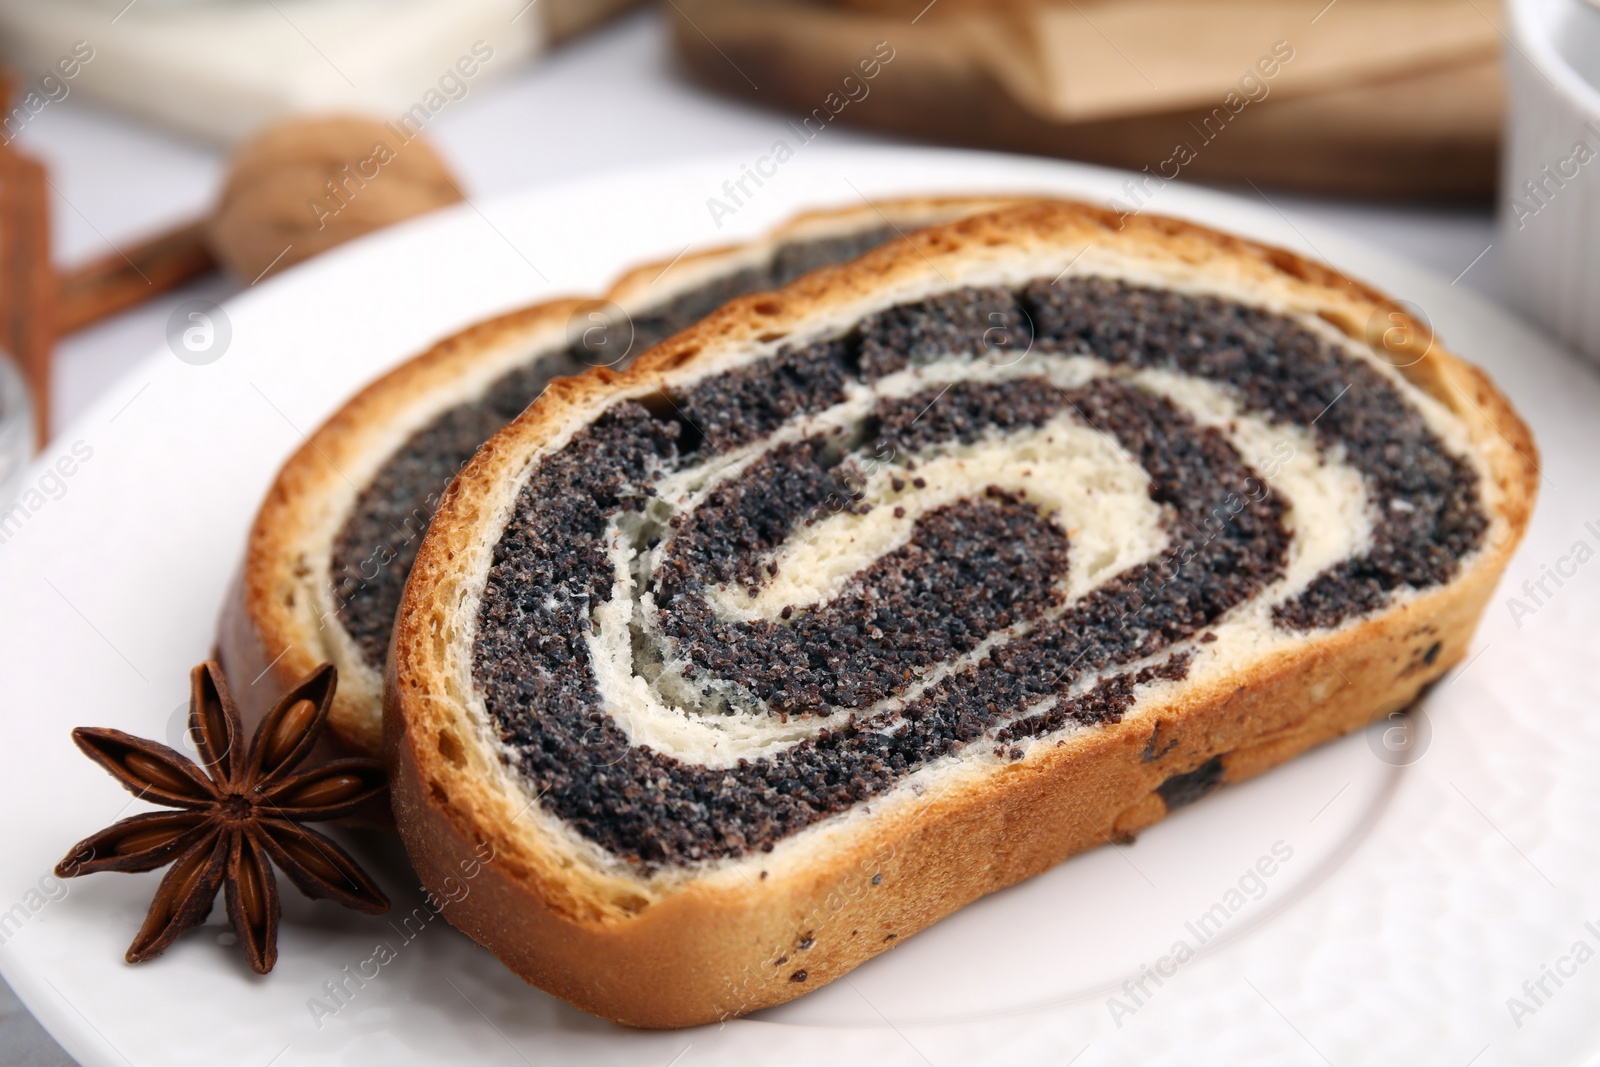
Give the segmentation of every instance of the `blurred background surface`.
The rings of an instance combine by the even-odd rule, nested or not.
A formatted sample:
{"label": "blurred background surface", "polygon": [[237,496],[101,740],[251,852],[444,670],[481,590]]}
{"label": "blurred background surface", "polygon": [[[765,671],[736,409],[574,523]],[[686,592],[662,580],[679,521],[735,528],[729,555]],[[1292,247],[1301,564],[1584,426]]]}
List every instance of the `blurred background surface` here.
{"label": "blurred background surface", "polygon": [[[1498,296],[1492,202],[1501,115],[1498,11],[1486,0],[1416,0],[1385,16],[1364,0],[1309,5],[1293,0],[1122,0],[1064,5],[1078,25],[1048,27],[1025,7],[944,0],[907,15],[891,0],[857,0],[857,6],[688,0],[630,12],[553,46],[531,20],[549,4],[463,4],[444,44],[420,15],[387,36],[393,69],[378,80],[376,46],[347,20],[310,15],[322,4],[307,2],[122,3],[81,0],[46,6],[6,0],[0,17],[17,97],[37,91],[47,103],[7,129],[12,147],[46,165],[51,260],[63,274],[136,259],[142,244],[209,215],[223,190],[230,149],[272,119],[321,111],[364,111],[389,122],[420,102],[478,41],[494,53],[472,76],[449,79],[424,132],[465,194],[475,199],[613,169],[712,152],[765,150],[776,137],[824,136],[832,143],[932,141],[1036,152],[1125,166],[1140,177],[1128,204],[1163,178],[1207,181],[1349,230],[1454,277],[1472,264],[1461,283]],[[192,294],[217,300],[253,278],[202,274],[187,289],[63,332],[55,343],[49,424],[63,426],[126,367],[159,344],[169,307]],[[179,53],[160,48],[158,28],[214,18],[217,10],[244,9],[246,69],[230,72],[210,59],[184,71],[178,57],[218,30],[191,29]],[[1435,28],[1428,42],[1353,61],[1368,34],[1380,43],[1430,14]],[[1049,46],[1018,46],[1035,69],[1004,86],[1006,34],[1052,38]],[[47,70],[75,48],[93,54],[70,80]],[[869,80],[857,66],[877,50],[894,56]],[[1167,26],[1174,7],[1202,12],[1181,26]],[[953,42],[982,39],[984,47],[952,57]],[[1211,18],[1217,32],[1183,51]],[[285,75],[269,87],[267,52]],[[139,31],[129,49],[120,35],[127,23]],[[328,8],[371,8],[370,4],[336,0]],[[1075,72],[1081,51],[1093,76]],[[132,276],[136,298],[152,287]]]}

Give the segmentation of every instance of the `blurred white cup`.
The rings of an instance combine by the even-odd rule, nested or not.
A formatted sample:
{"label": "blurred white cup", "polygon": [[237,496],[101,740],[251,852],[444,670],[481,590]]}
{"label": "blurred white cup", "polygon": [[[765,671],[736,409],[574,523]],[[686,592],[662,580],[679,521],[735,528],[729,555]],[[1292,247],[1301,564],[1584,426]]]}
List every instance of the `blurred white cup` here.
{"label": "blurred white cup", "polygon": [[1600,363],[1600,7],[1588,0],[1509,0],[1506,56],[1509,105],[1500,197],[1500,229],[1513,296],[1522,311],[1592,359]]}

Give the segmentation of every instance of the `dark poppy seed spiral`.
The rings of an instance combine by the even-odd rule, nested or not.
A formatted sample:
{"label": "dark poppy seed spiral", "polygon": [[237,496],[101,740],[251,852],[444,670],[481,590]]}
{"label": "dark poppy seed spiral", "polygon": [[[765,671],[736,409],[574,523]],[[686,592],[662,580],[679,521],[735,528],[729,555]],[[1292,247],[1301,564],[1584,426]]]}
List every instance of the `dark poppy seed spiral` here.
{"label": "dark poppy seed spiral", "polygon": [[[1265,482],[1223,434],[1127,377],[1133,370],[1161,369],[1213,383],[1266,423],[1301,429],[1360,476],[1374,510],[1369,539],[1272,609],[1280,630],[1335,626],[1382,606],[1396,590],[1446,583],[1487,529],[1473,468],[1449,450],[1385,373],[1295,320],[1229,301],[1091,278],[1002,289],[960,290],[872,315],[842,336],[776,354],[685,387],[664,415],[620,401],[537,465],[498,544],[480,607],[472,670],[493,722],[541,805],[572,829],[620,858],[650,867],[744,855],[881,794],[945,756],[1021,759],[1034,738],[1119,721],[1145,687],[1181,678],[1221,621],[1285,577],[1291,540],[1284,500],[1270,490],[1240,495],[1239,486]],[[906,538],[859,569],[821,601],[745,618],[717,605],[716,588],[738,589],[741,604],[786,574],[774,553],[830,515],[870,513],[862,473],[881,456],[895,456],[893,493],[929,491],[927,457],[960,446],[1015,439],[1064,419],[1109,439],[1147,475],[1149,506],[1160,515],[1166,547],[1067,601],[1061,583],[1075,549],[1066,531],[1018,489],[994,486],[909,516]],[[728,765],[702,765],[633,741],[609,710],[591,659],[599,609],[621,588],[612,541],[638,529],[634,618],[654,613],[632,639],[680,667],[684,685],[719,694],[746,717],[830,716],[827,727]],[[964,362],[998,369],[875,396],[842,433],[814,431],[760,447],[772,434],[917,367]],[[745,447],[757,455],[665,521],[659,517],[662,484]],[[1040,369],[1075,356],[1092,356],[1110,369],[1077,388],[1058,388]],[[1005,363],[985,336],[998,314],[1031,346],[1030,363]]]}

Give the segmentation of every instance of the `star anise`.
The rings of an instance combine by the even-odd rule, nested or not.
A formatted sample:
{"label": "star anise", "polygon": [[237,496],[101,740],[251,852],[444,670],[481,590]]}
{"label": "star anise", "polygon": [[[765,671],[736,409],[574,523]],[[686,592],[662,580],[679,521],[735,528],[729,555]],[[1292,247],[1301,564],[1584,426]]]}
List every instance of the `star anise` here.
{"label": "star anise", "polygon": [[265,974],[274,967],[280,904],[272,864],[276,864],[308,897],[332,899],[368,914],[385,912],[389,900],[348,854],[326,837],[297,824],[343,817],[382,793],[386,786],[383,763],[373,759],[339,758],[298,774],[291,773],[311,752],[329,712],[337,682],[336,668],[326,663],[298,682],[268,713],[246,750],[241,720],[218,664],[211,660],[192,670],[189,727],[202,764],[165,745],[114,729],[78,728],[71,733],[79,748],[140,798],[180,810],[133,815],[79,842],[55,870],[61,878],[107,871],[142,872],[173,864],[159,885],[145,921],[125,955],[134,964],[160,955],[180,934],[207,919],[219,888],[226,886],[226,911],[253,970]]}

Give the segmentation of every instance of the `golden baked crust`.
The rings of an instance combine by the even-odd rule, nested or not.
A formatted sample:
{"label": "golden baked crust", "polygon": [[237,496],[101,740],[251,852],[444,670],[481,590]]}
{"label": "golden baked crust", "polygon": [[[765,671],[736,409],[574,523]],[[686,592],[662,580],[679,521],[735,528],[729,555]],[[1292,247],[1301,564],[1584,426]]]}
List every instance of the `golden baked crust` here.
{"label": "golden baked crust", "polygon": [[[1482,608],[1528,521],[1539,470],[1530,432],[1488,380],[1415,328],[1389,336],[1387,350],[1408,380],[1459,416],[1479,465],[1491,534],[1454,580],[1195,683],[1172,686],[1116,723],[1070,734],[1059,745],[1035,746],[1021,762],[984,764],[918,796],[900,789],[781,841],[773,848],[677,878],[645,879],[594,863],[542,819],[473,717],[470,672],[459,669],[491,551],[528,465],[615,399],[686,383],[727,364],[739,347],[962,283],[989,262],[1065,263],[1090,244],[1098,257],[1177,279],[1200,278],[1263,303],[1321,316],[1354,338],[1381,340],[1391,306],[1378,292],[1295,255],[1173,219],[1117,216],[1078,203],[1039,202],[930,229],[839,268],[817,272],[775,294],[743,299],[659,346],[624,375],[601,371],[561,381],[481,450],[449,490],[417,560],[400,609],[385,682],[385,738],[396,821],[424,886],[438,890],[446,877],[473,868],[470,892],[444,907],[444,915],[530,982],[591,1012],[634,1026],[679,1028],[789,1001],[983,895],[1044,870],[1075,852],[1136,832],[1167,813],[1157,785],[1221,755],[1224,781],[1238,781],[1406,705],[1464,654]],[[1152,760],[1147,747],[1158,731],[1166,753]]]}
{"label": "golden baked crust", "polygon": [[[361,490],[410,435],[450,406],[472,398],[509,369],[565,350],[568,322],[587,302],[572,298],[547,301],[469,326],[372,382],[336,412],[289,458],[273,482],[251,528],[242,565],[230,587],[219,621],[218,654],[248,723],[258,720],[294,682],[323,662],[333,662],[340,670],[340,686],[329,719],[329,734],[338,747],[375,756],[381,751],[381,676],[358,653],[327,601],[330,545]],[[914,197],[801,214],[757,241],[692,252],[677,259],[646,264],[625,273],[602,298],[636,314],[721,273],[766,260],[785,242],[848,234],[885,225],[905,231],[1023,200],[1019,197],[974,196],[966,197]]]}

